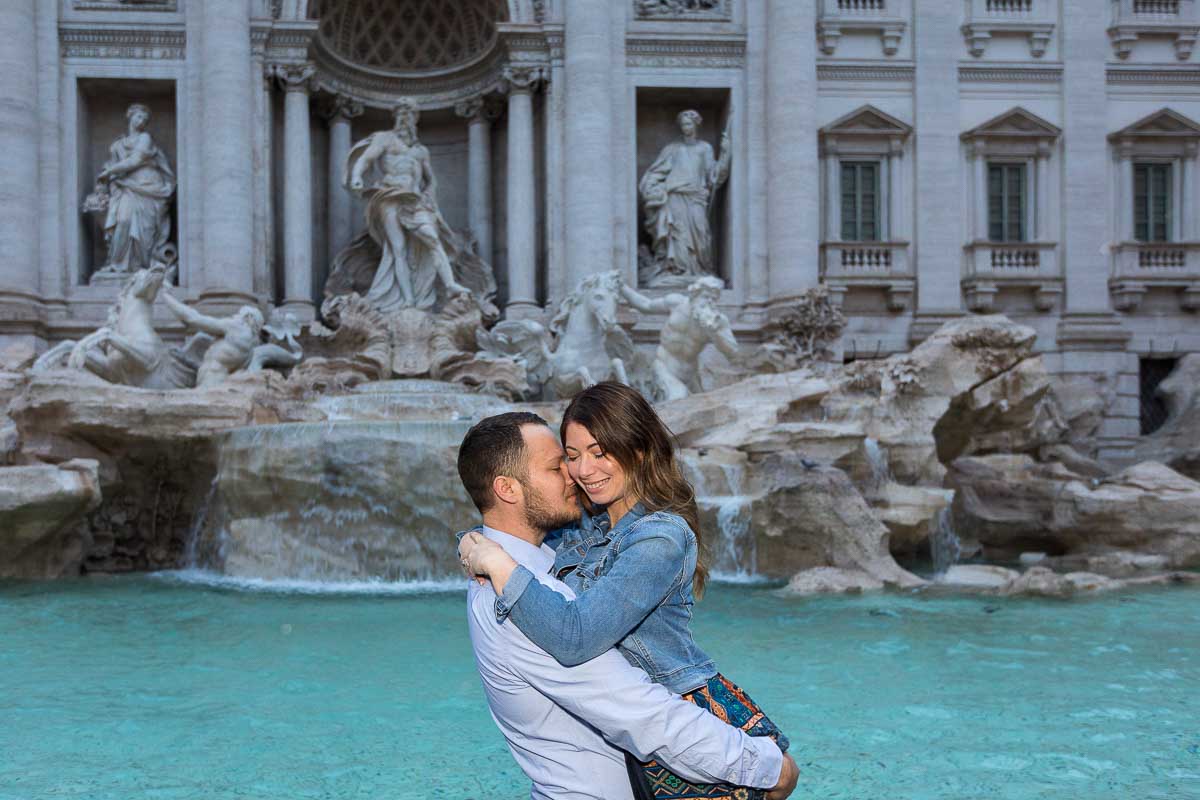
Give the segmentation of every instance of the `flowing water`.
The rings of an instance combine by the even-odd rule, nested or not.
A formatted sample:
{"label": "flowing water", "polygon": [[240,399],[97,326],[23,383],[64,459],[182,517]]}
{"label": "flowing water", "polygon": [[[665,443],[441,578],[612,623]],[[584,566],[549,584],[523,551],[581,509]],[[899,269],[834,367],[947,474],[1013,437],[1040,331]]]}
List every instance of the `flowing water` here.
{"label": "flowing water", "polygon": [[[428,592],[438,584],[343,584],[337,588],[294,580],[290,592],[264,591],[260,581],[196,574],[94,579],[48,583],[0,583],[0,799],[78,798],[90,800],[271,798],[339,800],[518,800],[529,790],[487,712],[467,638],[461,582],[452,591]],[[728,676],[745,687],[789,734],[803,774],[796,798],[1182,800],[1200,794],[1200,589],[1149,591],[1068,603],[1023,599],[974,599],[895,594],[798,600],[779,597],[767,588],[715,585],[697,607],[694,634]]]}

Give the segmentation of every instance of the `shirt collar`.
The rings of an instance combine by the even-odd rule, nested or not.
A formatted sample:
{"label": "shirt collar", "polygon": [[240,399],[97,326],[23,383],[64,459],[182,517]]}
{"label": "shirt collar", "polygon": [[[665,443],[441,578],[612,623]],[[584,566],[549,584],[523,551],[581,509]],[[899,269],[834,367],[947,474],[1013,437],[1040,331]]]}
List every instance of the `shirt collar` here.
{"label": "shirt collar", "polygon": [[552,568],[555,558],[555,551],[544,544],[536,546],[529,542],[493,528],[483,525],[479,529],[487,538],[498,544],[519,564],[526,567],[535,574],[545,574]]}

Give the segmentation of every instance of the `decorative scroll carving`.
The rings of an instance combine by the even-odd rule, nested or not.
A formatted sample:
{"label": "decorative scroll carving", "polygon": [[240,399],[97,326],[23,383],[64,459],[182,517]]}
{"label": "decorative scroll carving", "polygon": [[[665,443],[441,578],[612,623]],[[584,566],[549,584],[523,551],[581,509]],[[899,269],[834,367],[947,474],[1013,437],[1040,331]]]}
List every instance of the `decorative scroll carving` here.
{"label": "decorative scroll carving", "polygon": [[730,18],[730,0],[634,0],[634,8],[638,18],[664,19],[726,19]]}

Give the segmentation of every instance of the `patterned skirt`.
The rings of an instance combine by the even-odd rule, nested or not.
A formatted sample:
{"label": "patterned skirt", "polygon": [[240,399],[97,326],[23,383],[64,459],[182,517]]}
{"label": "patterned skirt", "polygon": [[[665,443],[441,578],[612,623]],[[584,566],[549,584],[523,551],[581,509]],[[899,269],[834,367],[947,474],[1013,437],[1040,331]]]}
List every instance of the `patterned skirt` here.
{"label": "patterned skirt", "polygon": [[[663,765],[655,761],[641,763],[627,753],[626,760],[635,800],[764,800],[767,790],[719,784],[693,784],[676,775]],[[706,685],[681,696],[686,700],[712,713],[723,721],[740,729],[751,736],[770,736],[783,752],[787,752],[789,740],[743,690],[718,673]]]}

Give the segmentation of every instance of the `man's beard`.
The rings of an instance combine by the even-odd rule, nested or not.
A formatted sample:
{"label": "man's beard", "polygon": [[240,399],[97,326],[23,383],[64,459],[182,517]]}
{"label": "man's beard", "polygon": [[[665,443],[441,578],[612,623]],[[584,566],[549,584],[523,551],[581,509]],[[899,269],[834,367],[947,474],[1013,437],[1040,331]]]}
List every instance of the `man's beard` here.
{"label": "man's beard", "polygon": [[552,508],[543,495],[531,486],[523,485],[526,500],[525,511],[525,521],[532,528],[543,533],[548,533],[555,530],[573,525],[579,521],[580,513],[578,505],[573,503],[570,508]]}

